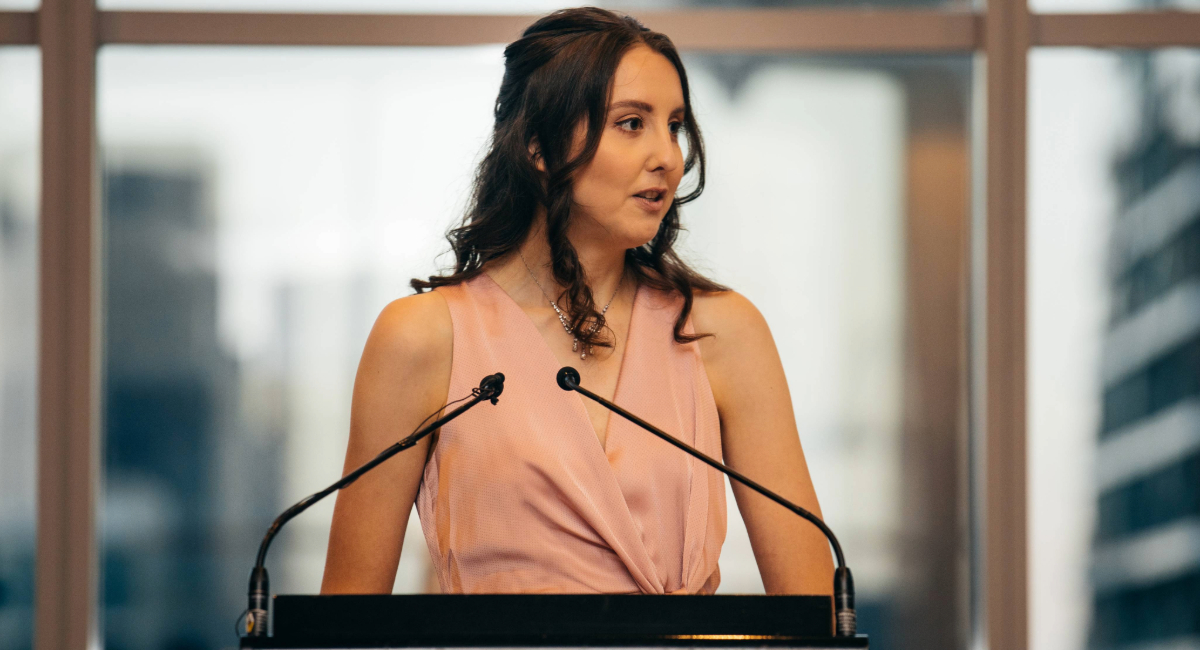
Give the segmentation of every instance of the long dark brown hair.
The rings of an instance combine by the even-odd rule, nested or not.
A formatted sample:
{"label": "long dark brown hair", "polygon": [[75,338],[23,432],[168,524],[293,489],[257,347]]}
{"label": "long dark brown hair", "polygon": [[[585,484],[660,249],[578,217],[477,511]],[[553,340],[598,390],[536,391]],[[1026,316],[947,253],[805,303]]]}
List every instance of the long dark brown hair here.
{"label": "long dark brown hair", "polygon": [[[682,130],[688,142],[684,173],[696,172],[692,191],[674,198],[651,242],[626,251],[626,269],[640,282],[659,290],[681,293],[684,303],[673,329],[675,342],[686,343],[707,335],[683,335],[683,328],[693,306],[693,290],[718,291],[728,290],[691,269],[673,249],[680,227],[679,207],[699,197],[705,185],[705,162],[702,138],[693,113],[687,77],[677,50],[667,36],[647,29],[634,18],[593,7],[560,10],[538,20],[505,49],[505,72],[494,108],[495,122],[489,148],[476,173],[471,200],[461,224],[446,234],[457,260],[453,273],[410,281],[416,292],[462,282],[481,274],[484,265],[517,249],[530,233],[538,206],[544,206],[553,277],[565,289],[558,298],[582,344],[608,347],[604,315],[598,313],[577,254],[567,237],[573,202],[572,176],[594,158],[605,126],[612,79],[625,52],[641,43],[668,59],[678,72],[685,104]],[[587,133],[583,151],[571,158],[570,151],[576,126],[586,119]],[[541,157],[545,172],[539,171],[531,150]]]}

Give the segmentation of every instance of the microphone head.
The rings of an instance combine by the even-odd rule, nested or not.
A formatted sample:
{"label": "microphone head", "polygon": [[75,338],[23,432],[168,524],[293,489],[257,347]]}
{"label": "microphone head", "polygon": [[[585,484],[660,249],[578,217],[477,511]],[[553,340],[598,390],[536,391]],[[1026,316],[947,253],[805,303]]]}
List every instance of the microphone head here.
{"label": "microphone head", "polygon": [[557,375],[557,382],[560,388],[567,391],[573,390],[579,386],[580,378],[579,372],[573,367],[567,366],[560,369]]}
{"label": "microphone head", "polygon": [[492,398],[498,397],[503,392],[504,376],[502,373],[495,373],[484,378],[481,382],[480,388],[483,390],[493,391]]}

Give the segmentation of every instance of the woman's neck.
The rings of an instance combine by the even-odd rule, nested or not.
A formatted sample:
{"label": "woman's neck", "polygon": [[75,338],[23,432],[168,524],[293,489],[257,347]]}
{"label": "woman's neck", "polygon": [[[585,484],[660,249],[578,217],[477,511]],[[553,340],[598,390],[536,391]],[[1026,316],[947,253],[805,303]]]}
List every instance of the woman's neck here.
{"label": "woman's neck", "polygon": [[[553,277],[549,244],[546,237],[543,219],[538,219],[517,252],[501,260],[487,272],[521,305],[529,307],[546,306],[546,296],[556,300],[564,289]],[[625,273],[625,251],[589,239],[573,238],[568,234],[584,272],[597,310],[602,309],[619,289],[623,295],[630,287],[620,285]]]}

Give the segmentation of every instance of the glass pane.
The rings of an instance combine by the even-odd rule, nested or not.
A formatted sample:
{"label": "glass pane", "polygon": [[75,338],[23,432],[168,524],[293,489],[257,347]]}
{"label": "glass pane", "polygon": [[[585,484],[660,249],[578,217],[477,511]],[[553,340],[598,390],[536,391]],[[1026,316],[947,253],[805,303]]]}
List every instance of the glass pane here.
{"label": "glass pane", "polygon": [[1173,10],[1195,11],[1200,9],[1200,0],[1029,0],[1030,9],[1037,12],[1056,13],[1123,12],[1136,11]]}
{"label": "glass pane", "polygon": [[0,0],[0,11],[13,10],[22,11],[33,10],[37,9],[40,3],[40,0]]}
{"label": "glass pane", "polygon": [[1200,617],[1195,606],[1200,588],[1200,389],[1200,50],[1173,50],[1121,54],[1088,50],[1035,51],[1030,63],[1029,356],[1029,471],[1031,638],[1035,649],[1187,647],[1200,643]]}
{"label": "glass pane", "polygon": [[[688,58],[711,171],[704,195],[684,212],[689,232],[686,242],[702,267],[756,303],[770,324],[786,370],[796,418],[826,520],[841,539],[856,581],[860,627],[878,648],[955,647],[967,615],[958,594],[965,577],[953,563],[966,552],[959,501],[965,481],[963,437],[958,420],[962,361],[957,347],[945,344],[963,337],[961,290],[968,182],[967,122],[970,67],[968,58],[827,58],[714,55]],[[721,561],[723,592],[762,593],[762,585],[741,518],[733,513]]]}
{"label": "glass pane", "polygon": [[[229,644],[233,618],[245,607],[245,582],[259,538],[277,511],[340,476],[353,378],[368,329],[385,303],[410,293],[407,282],[448,262],[443,233],[463,209],[474,163],[485,144],[502,69],[501,47],[382,50],[107,47],[99,59],[99,113],[105,184],[107,315],[106,478],[103,522],[106,644],[130,650],[176,644],[204,647]],[[690,231],[683,248],[700,266],[753,299],[773,325],[818,494],[856,572],[862,628],[882,639],[875,648],[949,647],[965,620],[956,558],[962,557],[961,345],[961,294],[967,195],[969,58],[868,58],[688,56],[711,167],[706,194],[683,211]],[[271,549],[272,586],[277,593],[315,593],[320,587],[332,500],[294,520]],[[724,592],[762,592],[740,516],[733,514],[721,563]],[[395,590],[414,593],[436,587],[416,517],[412,517]],[[438,111],[411,98],[438,96]],[[763,223],[757,232],[743,226],[750,215]]]}
{"label": "glass pane", "polygon": [[38,214],[40,118],[40,60],[36,47],[1,47],[0,52],[0,496],[0,601],[0,648],[32,649],[33,603],[36,520],[37,413],[38,277]]}
{"label": "glass pane", "polygon": [[[97,0],[100,9],[140,9],[208,11],[282,11],[413,13],[439,14],[450,13],[501,14],[538,14],[581,5],[560,0],[265,0]],[[779,0],[768,2],[757,0],[602,0],[591,4],[617,10],[730,7],[829,6],[908,6],[970,9],[970,0]]]}

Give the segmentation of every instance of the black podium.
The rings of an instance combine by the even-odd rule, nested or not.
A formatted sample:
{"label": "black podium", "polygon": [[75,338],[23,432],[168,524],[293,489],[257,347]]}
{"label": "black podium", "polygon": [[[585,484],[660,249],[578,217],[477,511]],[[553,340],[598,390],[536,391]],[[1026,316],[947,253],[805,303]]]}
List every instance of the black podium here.
{"label": "black podium", "polygon": [[868,648],[867,636],[839,637],[832,636],[832,605],[829,597],[803,596],[660,596],[638,595],[494,595],[292,596],[282,595],[273,597],[271,637],[242,638],[242,649],[359,648],[413,647],[429,648],[502,647],[711,647]]}

